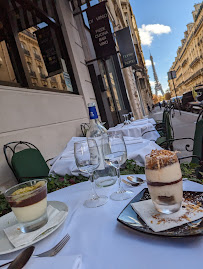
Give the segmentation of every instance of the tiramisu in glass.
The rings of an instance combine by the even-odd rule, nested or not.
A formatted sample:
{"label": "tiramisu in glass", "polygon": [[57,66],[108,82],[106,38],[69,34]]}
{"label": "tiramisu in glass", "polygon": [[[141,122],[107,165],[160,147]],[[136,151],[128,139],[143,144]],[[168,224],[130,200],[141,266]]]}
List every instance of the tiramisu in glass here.
{"label": "tiramisu in glass", "polygon": [[33,180],[23,183],[17,185],[9,189],[5,192],[5,196],[10,205],[13,212],[17,220],[20,224],[21,231],[25,233],[30,232],[36,230],[40,228],[48,222],[47,213],[47,181],[43,179],[44,180]]}
{"label": "tiramisu in glass", "polygon": [[169,214],[176,212],[180,209],[182,201],[183,194],[182,183],[182,175],[179,162],[176,153],[166,150],[152,150],[151,154],[147,155],[145,159],[146,159],[145,171],[148,187],[150,194],[152,200],[157,210],[162,213]]}

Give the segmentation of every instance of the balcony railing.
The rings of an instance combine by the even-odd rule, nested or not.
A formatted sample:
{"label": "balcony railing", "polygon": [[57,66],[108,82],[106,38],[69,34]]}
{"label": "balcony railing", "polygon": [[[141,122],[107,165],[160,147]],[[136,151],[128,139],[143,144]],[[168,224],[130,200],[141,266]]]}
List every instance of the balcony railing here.
{"label": "balcony railing", "polygon": [[30,56],[30,54],[29,50],[23,48],[24,54]]}
{"label": "balcony railing", "polygon": [[55,77],[51,77],[51,82],[56,82],[56,78]]}
{"label": "balcony railing", "polygon": [[192,68],[199,62],[200,58],[198,55],[191,63],[190,66],[190,68]]}
{"label": "balcony railing", "polygon": [[41,60],[41,56],[35,53],[34,52],[35,59],[42,61]]}
{"label": "balcony railing", "polygon": [[43,79],[46,79],[46,75],[42,73],[40,73],[40,77]]}
{"label": "balcony railing", "polygon": [[36,79],[36,75],[35,71],[29,71],[31,77],[35,77]]}

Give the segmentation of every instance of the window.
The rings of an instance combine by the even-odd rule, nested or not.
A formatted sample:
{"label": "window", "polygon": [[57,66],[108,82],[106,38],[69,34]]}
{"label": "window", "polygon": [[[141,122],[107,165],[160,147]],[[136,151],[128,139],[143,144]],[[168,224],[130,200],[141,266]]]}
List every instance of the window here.
{"label": "window", "polygon": [[[33,88],[33,86],[40,88],[46,87],[51,89],[53,86],[60,90],[69,92],[78,93],[77,87],[72,67],[61,28],[58,26],[59,24],[54,1],[46,1],[47,9],[46,13],[40,6],[38,12],[26,17],[25,14],[30,13],[30,3],[23,7],[19,3],[17,12],[11,4],[6,7],[1,7],[2,11],[0,17],[0,22],[2,22],[4,35],[0,35],[0,56],[3,60],[0,75],[0,83],[4,85],[19,86],[29,88]],[[60,76],[65,74],[69,79],[70,87],[67,87],[67,83],[61,82]],[[40,44],[40,39],[38,33],[42,34],[42,38],[44,41],[48,37],[47,47]],[[54,76],[58,79],[51,86],[50,78]],[[47,24],[43,20],[43,16],[47,16]],[[38,24],[33,26],[33,22],[41,22]],[[8,15],[8,14],[12,14],[12,21]],[[51,51],[51,56],[49,57],[49,48]],[[19,33],[14,37],[14,32]],[[53,64],[58,61],[58,66]],[[67,70],[67,72],[63,72],[63,69]],[[13,42],[15,38],[17,42]],[[52,64],[50,59],[53,59]],[[63,66],[61,63],[63,60]],[[18,2],[14,0],[13,2]]]}

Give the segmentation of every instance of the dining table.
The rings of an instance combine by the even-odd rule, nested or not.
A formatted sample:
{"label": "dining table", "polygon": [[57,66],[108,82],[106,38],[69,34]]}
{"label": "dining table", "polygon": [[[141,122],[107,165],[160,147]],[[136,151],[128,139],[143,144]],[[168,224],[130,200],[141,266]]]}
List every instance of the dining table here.
{"label": "dining table", "polygon": [[115,134],[121,134],[124,136],[134,137],[136,138],[141,137],[148,140],[155,141],[160,137],[160,135],[156,129],[155,130],[154,119],[151,119],[154,121],[150,121],[147,119],[141,119],[143,120],[138,120],[134,121],[129,124],[125,125],[123,124],[119,124],[114,127],[112,127],[108,129],[108,133]]}
{"label": "dining table", "polygon": [[[91,190],[90,182],[83,182],[56,191],[48,194],[48,201],[60,201],[64,203],[68,206],[68,214],[66,220],[57,230],[47,237],[35,244],[35,250],[39,253],[52,247],[68,232],[71,237],[69,241],[54,259],[58,260],[57,266],[50,265],[50,269],[60,268],[61,269],[65,268],[69,269],[63,261],[63,256],[81,255],[82,259],[82,264],[81,269],[151,269],[161,269],[182,268],[186,269],[197,268],[202,268],[203,237],[201,235],[176,238],[157,236],[137,231],[128,227],[117,221],[117,217],[131,200],[117,201],[109,200],[105,205],[95,208],[86,208],[83,204],[85,200],[89,197]],[[203,185],[187,180],[183,180],[183,189],[193,191],[203,191]],[[112,186],[103,188],[96,188],[99,195],[103,194],[108,196],[118,188],[117,183]],[[133,191],[135,196],[147,186],[146,181],[137,187],[132,187],[125,185],[124,187]],[[12,253],[0,256],[1,260],[13,259],[19,252]],[[137,175],[140,177],[145,180],[145,175]],[[120,176],[125,179],[128,176]]]}

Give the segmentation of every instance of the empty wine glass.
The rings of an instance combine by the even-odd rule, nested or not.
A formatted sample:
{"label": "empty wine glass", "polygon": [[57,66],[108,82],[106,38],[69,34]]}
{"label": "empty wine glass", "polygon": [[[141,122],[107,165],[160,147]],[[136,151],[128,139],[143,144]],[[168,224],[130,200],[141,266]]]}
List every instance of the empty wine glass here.
{"label": "empty wine glass", "polygon": [[135,119],[133,115],[133,112],[129,112],[130,118],[131,123],[132,122],[136,120]]}
{"label": "empty wine glass", "polygon": [[89,175],[89,179],[91,183],[92,187],[92,195],[91,199],[85,201],[84,204],[86,207],[93,208],[98,207],[105,204],[107,202],[108,198],[109,197],[103,196],[98,196],[95,189],[95,184],[93,178],[93,172],[99,167],[100,163],[100,157],[97,145],[95,140],[93,139],[87,139],[86,141],[76,142],[74,145],[74,153],[76,164],[79,170],[84,173],[88,173]]}
{"label": "empty wine glass", "polygon": [[110,198],[113,200],[123,200],[128,199],[132,197],[134,193],[131,191],[124,190],[122,186],[121,185],[120,170],[120,166],[125,163],[125,162],[127,158],[127,152],[125,143],[122,134],[104,134],[103,137],[103,150],[104,160],[107,164],[116,168],[118,180],[119,188],[117,191],[112,194],[111,194]]}

